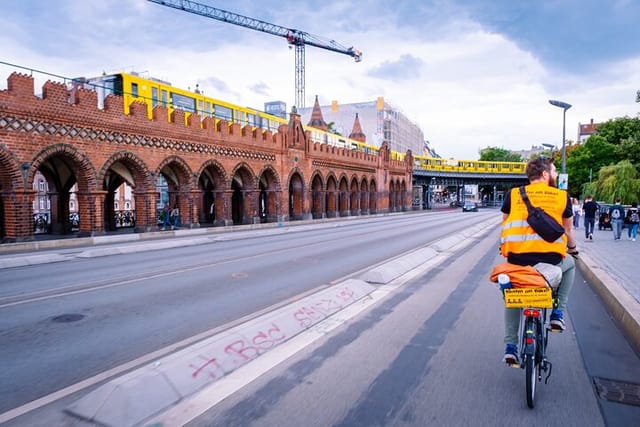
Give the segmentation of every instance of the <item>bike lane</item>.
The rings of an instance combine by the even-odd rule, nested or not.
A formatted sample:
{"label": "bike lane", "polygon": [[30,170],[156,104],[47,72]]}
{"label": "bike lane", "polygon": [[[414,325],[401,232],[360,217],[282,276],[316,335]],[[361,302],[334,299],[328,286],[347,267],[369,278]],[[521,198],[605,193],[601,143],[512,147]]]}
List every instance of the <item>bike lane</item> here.
{"label": "bike lane", "polygon": [[[283,425],[350,426],[501,425],[528,425],[599,426],[608,424],[601,412],[599,400],[592,385],[592,379],[583,362],[582,349],[570,314],[567,320],[567,332],[550,336],[548,356],[553,363],[553,372],[548,384],[538,383],[535,410],[529,409],[526,404],[524,371],[505,366],[501,361],[503,349],[503,308],[501,294],[488,279],[491,267],[502,260],[496,251],[497,231],[465,252],[453,255],[450,262],[397,290],[394,295],[352,321],[337,329],[335,333],[292,357],[191,422],[191,426],[279,426]],[[575,287],[587,287],[583,282]]]}

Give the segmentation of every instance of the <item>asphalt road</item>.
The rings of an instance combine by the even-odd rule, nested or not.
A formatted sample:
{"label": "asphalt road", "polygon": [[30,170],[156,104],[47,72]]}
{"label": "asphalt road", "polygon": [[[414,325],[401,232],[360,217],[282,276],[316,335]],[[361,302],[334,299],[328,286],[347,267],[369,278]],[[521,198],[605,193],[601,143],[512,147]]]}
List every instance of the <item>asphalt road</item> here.
{"label": "asphalt road", "polygon": [[[495,425],[630,426],[640,420],[640,407],[599,399],[593,384],[594,377],[626,379],[640,377],[640,362],[581,276],[577,274],[565,333],[551,335],[548,355],[554,366],[549,384],[539,384],[535,410],[526,407],[523,371],[502,365],[502,299],[487,279],[491,267],[498,262],[496,229],[426,274],[395,288],[388,297],[261,375],[249,366],[230,374],[227,380],[249,383],[190,422],[191,426],[368,426]],[[114,257],[79,258],[45,266],[5,270],[23,284],[1,285],[3,302],[18,305],[0,306],[1,361],[10,367],[1,374],[1,396],[22,395],[9,408],[199,332],[228,327],[229,323],[305,292],[322,287],[365,267],[452,233],[493,213],[437,213],[348,221],[337,227],[313,227],[266,237],[244,238],[214,243],[166,251]],[[51,419],[64,421],[66,425],[87,425],[61,416],[59,410],[78,396],[71,396],[42,410],[57,411],[57,419],[33,413],[14,420],[9,425],[51,425]],[[51,297],[33,302],[34,292],[44,292],[38,269],[49,271]],[[53,315],[83,313],[88,316],[76,322],[52,322]],[[70,285],[85,292],[66,296],[51,290]],[[27,288],[18,299],[16,290]]]}
{"label": "asphalt road", "polygon": [[458,211],[351,220],[300,227],[289,227],[263,233],[253,232],[230,233],[213,237],[210,243],[122,255],[97,256],[109,252],[102,248],[79,248],[57,251],[65,257],[65,261],[26,267],[4,269],[0,276],[0,361],[4,368],[0,373],[0,405],[0,413],[134,359],[208,330],[227,327],[232,323],[310,291],[326,286],[359,270],[457,231],[466,224],[474,224],[496,213],[463,214]]}

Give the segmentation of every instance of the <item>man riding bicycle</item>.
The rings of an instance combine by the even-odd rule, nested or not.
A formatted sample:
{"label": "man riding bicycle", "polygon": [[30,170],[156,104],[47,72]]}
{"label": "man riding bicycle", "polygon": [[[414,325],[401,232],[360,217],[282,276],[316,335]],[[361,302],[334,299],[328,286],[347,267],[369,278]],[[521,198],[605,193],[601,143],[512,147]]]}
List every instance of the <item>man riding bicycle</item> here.
{"label": "man riding bicycle", "polygon": [[[532,206],[541,208],[565,229],[565,234],[555,241],[549,242],[540,237],[527,223],[528,211],[517,187],[506,193],[502,207],[503,217],[500,251],[509,263],[524,266],[533,266],[539,263],[558,265],[562,270],[562,279],[557,292],[558,306],[551,311],[550,322],[552,329],[561,331],[565,329],[563,312],[566,307],[575,276],[575,264],[572,256],[566,256],[567,254],[577,255],[576,241],[574,237],[572,220],[573,212],[569,196],[566,191],[558,189],[556,185],[558,175],[555,166],[550,158],[538,157],[527,162],[526,173],[530,183],[524,187]],[[505,333],[504,342],[506,346],[503,361],[510,365],[519,364],[517,347],[521,309],[515,308],[505,308],[504,316],[505,324]]]}

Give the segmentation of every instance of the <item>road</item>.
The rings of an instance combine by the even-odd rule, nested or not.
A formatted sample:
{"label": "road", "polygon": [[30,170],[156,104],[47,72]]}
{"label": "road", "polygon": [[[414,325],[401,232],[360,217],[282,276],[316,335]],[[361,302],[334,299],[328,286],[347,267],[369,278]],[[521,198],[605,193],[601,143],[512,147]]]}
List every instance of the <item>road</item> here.
{"label": "road", "polygon": [[[94,256],[97,249],[85,248],[64,251],[65,262],[3,270],[0,289],[0,336],[4,369],[0,377],[1,413],[103,372],[200,334],[212,334],[409,250],[427,244],[494,215],[496,211],[465,214],[450,211],[353,220],[280,230],[274,233],[230,233],[200,245],[114,256]],[[193,420],[192,425],[443,425],[454,419],[457,425],[480,425],[530,421],[569,425],[604,425],[607,419],[622,420],[639,415],[626,405],[602,403],[594,393],[588,364],[583,356],[593,342],[576,335],[570,320],[568,332],[552,337],[550,356],[555,365],[550,384],[540,386],[536,411],[525,409],[523,371],[506,368],[499,362],[503,348],[500,300],[486,279],[492,265],[498,262],[496,232],[436,269],[400,287],[374,307],[254,380],[250,367],[236,373],[250,384]],[[36,412],[12,421],[12,425],[52,424]],[[615,378],[637,368],[637,357],[621,367],[612,362],[609,378]],[[593,297],[575,308],[577,317],[603,309]],[[601,335],[617,352],[624,352],[625,341],[610,331]],[[44,408],[58,411],[87,390],[79,388],[76,394]]]}

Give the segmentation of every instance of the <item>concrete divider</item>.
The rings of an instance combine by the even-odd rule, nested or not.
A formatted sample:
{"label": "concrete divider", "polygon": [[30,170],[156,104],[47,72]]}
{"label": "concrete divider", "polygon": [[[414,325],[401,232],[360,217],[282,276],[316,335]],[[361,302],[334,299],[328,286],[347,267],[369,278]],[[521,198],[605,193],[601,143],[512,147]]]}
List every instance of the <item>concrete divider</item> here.
{"label": "concrete divider", "polygon": [[104,384],[66,408],[67,413],[106,426],[135,426],[155,414],[214,382],[273,348],[346,307],[365,297],[377,288],[361,280],[350,279],[340,284],[328,288],[189,347]]}

